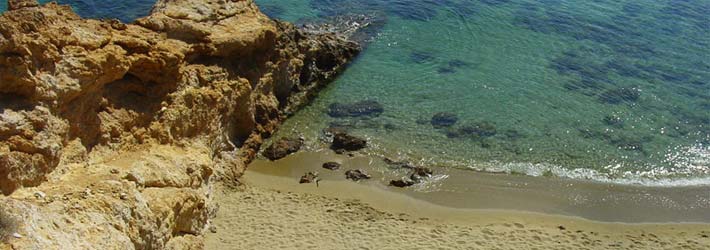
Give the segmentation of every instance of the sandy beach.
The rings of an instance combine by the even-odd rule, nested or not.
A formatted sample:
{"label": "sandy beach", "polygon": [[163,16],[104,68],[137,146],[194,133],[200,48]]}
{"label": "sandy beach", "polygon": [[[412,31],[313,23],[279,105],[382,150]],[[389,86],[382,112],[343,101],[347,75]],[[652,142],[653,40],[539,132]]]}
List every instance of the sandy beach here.
{"label": "sandy beach", "polygon": [[299,184],[297,179],[270,173],[264,164],[269,165],[275,164],[287,169],[291,167],[288,159],[274,163],[256,161],[242,179],[242,185],[238,187],[220,187],[216,199],[221,206],[213,223],[214,233],[207,233],[206,249],[710,249],[710,225],[695,223],[620,223],[600,222],[576,217],[496,209],[474,209],[443,206],[419,199],[402,192],[394,192],[376,185],[331,179],[327,174],[319,184]]}

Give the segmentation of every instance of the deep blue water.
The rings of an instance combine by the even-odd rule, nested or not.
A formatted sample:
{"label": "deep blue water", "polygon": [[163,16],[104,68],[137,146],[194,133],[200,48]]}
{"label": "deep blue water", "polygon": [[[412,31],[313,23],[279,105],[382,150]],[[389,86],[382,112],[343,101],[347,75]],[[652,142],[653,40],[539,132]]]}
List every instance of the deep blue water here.
{"label": "deep blue water", "polygon": [[[367,49],[353,65],[311,105],[286,122],[280,134],[298,133],[307,137],[312,148],[323,148],[321,129],[331,126],[343,127],[371,140],[370,153],[436,165],[538,175],[554,175],[616,182],[661,185],[710,184],[710,0],[386,0],[256,0],[264,12],[275,18],[296,22],[324,20],[337,15],[360,13],[377,16],[386,22]],[[153,1],[58,1],[71,4],[81,16],[97,18],[118,18],[126,22],[148,13]],[[373,99],[384,107],[382,114],[363,117],[332,117],[327,114],[332,103],[350,103]],[[433,127],[429,121],[437,112],[449,112],[459,119],[450,127]]]}
{"label": "deep blue water", "polygon": [[[155,2],[154,0],[122,0],[118,1],[112,0],[56,0],[54,1],[60,4],[66,4],[71,5],[75,12],[85,18],[96,18],[100,19],[105,18],[113,18],[118,19],[124,22],[130,22],[140,17],[147,15],[150,11]],[[7,7],[7,1],[0,1],[0,11],[5,11]],[[52,2],[49,0],[38,0],[41,3]]]}

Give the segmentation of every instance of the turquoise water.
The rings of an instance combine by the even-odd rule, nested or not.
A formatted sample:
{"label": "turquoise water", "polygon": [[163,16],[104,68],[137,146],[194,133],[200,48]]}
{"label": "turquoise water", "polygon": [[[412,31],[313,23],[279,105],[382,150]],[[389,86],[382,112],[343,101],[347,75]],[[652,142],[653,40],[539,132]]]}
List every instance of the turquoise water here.
{"label": "turquoise water", "polygon": [[[382,17],[386,22],[365,51],[340,78],[320,95],[313,104],[296,114],[284,124],[281,135],[296,133],[305,136],[313,149],[324,148],[322,129],[331,126],[346,127],[353,133],[369,138],[372,146],[365,152],[434,165],[536,175],[547,175],[649,185],[710,185],[710,14],[710,0],[609,0],[595,1],[573,0],[309,0],[256,0],[262,9],[272,17],[294,22],[319,20],[342,14],[361,13]],[[148,12],[153,1],[64,1],[72,4],[81,15],[89,17],[111,17],[129,21]],[[371,99],[382,104],[385,112],[375,117],[334,118],[327,114],[329,104],[357,102]],[[437,112],[450,112],[459,118],[451,128],[434,128],[428,121]]]}
{"label": "turquoise water", "polygon": [[[484,1],[430,0],[369,1],[363,0],[303,0],[283,1],[259,0],[259,4],[272,17],[297,22],[356,12],[385,16],[387,22],[365,52],[345,73],[310,106],[297,114],[285,124],[282,134],[297,133],[309,138],[319,138],[322,129],[333,124],[369,138],[374,146],[367,152],[392,157],[408,159],[428,164],[537,175],[554,175],[616,182],[655,185],[683,185],[710,184],[710,5],[710,1],[618,1],[488,0]],[[384,112],[377,117],[345,118],[328,117],[329,104],[374,100],[384,105]],[[458,115],[458,123],[449,129],[435,129],[428,121],[436,112],[449,112]],[[468,124],[468,128],[485,127],[494,132],[450,138]],[[312,146],[318,148],[325,144],[314,140]]]}

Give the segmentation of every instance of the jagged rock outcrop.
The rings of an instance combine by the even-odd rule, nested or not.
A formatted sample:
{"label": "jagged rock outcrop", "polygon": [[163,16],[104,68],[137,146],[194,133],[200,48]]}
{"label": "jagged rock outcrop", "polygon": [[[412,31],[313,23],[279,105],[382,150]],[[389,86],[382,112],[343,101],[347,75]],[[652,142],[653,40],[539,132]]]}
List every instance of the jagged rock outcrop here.
{"label": "jagged rock outcrop", "polygon": [[263,139],[271,134],[285,117],[311,98],[318,89],[329,82],[359,50],[358,45],[332,33],[300,30],[290,24],[271,20],[261,13],[252,0],[209,1],[189,0],[160,0],[150,15],[129,25],[115,20],[91,20],[79,18],[69,7],[50,3],[40,6],[35,0],[10,0],[7,12],[0,16],[0,190],[5,196],[0,199],[0,207],[19,218],[17,233],[24,237],[10,237],[8,244],[15,249],[126,249],[201,248],[200,235],[208,225],[215,208],[211,200],[211,186],[215,179],[231,180],[240,176],[246,163],[253,159]]}

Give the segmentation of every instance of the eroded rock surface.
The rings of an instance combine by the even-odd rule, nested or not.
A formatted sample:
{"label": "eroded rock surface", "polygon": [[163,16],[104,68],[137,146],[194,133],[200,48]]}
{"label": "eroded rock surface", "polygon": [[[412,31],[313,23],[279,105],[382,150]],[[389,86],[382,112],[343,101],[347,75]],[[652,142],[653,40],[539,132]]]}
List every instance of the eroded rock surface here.
{"label": "eroded rock surface", "polygon": [[253,159],[264,137],[269,136],[283,119],[311,98],[317,90],[329,82],[359,50],[358,45],[332,33],[299,30],[290,24],[271,20],[260,12],[252,0],[212,1],[184,0],[160,0],[150,15],[129,25],[115,20],[83,20],[68,7],[50,3],[40,6],[35,0],[9,0],[8,10],[0,18],[0,190],[5,196],[0,198],[0,208],[23,219],[15,231],[26,237],[10,239],[7,244],[14,249],[201,249],[201,236],[216,208],[211,199],[211,184],[216,180],[233,180],[241,175],[247,162]]}
{"label": "eroded rock surface", "polygon": [[273,143],[262,152],[262,155],[272,161],[280,159],[285,157],[288,155],[299,151],[304,144],[303,139],[299,138],[281,138],[281,139]]}

